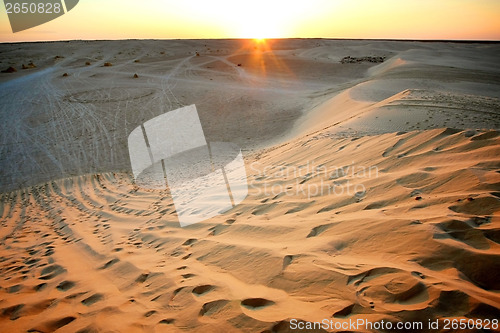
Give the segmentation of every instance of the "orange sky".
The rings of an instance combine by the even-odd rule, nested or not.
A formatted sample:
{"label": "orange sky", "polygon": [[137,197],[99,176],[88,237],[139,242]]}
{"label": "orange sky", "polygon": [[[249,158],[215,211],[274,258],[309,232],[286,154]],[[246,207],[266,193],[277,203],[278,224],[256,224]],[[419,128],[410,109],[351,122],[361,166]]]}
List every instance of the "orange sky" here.
{"label": "orange sky", "polygon": [[267,37],[290,38],[294,37],[412,39],[457,39],[500,40],[500,0],[309,0],[305,1],[257,0],[250,1],[224,0],[176,0],[80,0],[79,4],[70,12],[50,22],[22,32],[12,33],[4,6],[0,6],[0,42],[17,41],[85,39],[126,39],[130,38],[149,39],[194,38],[263,38]]}

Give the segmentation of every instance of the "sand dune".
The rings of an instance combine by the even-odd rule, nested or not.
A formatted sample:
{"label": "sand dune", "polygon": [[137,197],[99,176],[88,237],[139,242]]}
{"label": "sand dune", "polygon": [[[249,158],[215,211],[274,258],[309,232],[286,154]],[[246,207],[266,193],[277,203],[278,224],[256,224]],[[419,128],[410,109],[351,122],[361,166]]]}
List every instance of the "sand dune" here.
{"label": "sand dune", "polygon": [[[19,52],[2,44],[2,64],[34,60],[38,69],[1,74],[2,120],[0,219],[0,326],[4,332],[291,332],[291,320],[342,322],[349,319],[428,322],[453,318],[499,319],[500,261],[500,154],[498,76],[496,45],[304,40],[277,41],[272,50],[246,49],[236,41],[118,41],[105,54],[96,53],[102,43],[70,42],[61,49],[51,45],[24,44]],[[134,185],[126,152],[126,134],[141,123],[178,104],[197,103],[208,142],[222,139],[238,143],[243,148],[250,194],[240,205],[207,221],[181,228],[168,190],[147,190]],[[340,64],[341,58],[346,57],[385,56],[383,64]],[[25,97],[22,89],[33,89],[37,94]],[[267,55],[261,62],[254,61],[259,52]],[[441,50],[439,65],[434,52]],[[16,105],[27,108],[16,114]],[[443,66],[443,61],[461,70]]]}

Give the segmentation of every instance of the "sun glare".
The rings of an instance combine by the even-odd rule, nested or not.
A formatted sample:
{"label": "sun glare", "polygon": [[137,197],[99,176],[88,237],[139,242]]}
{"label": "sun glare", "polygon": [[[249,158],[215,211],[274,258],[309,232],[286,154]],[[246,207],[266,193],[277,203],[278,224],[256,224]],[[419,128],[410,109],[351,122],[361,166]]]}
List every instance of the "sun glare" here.
{"label": "sun glare", "polygon": [[243,21],[238,24],[240,25],[239,32],[239,37],[246,38],[258,40],[263,40],[267,38],[278,38],[283,37],[281,32],[277,23],[273,22],[252,21],[246,21],[248,22]]}
{"label": "sun glare", "polygon": [[282,38],[287,35],[287,26],[294,20],[287,7],[283,1],[254,0],[252,3],[244,7],[235,12],[232,5],[228,5],[229,10],[223,16],[228,28],[231,30],[231,34],[240,38],[251,39]]}

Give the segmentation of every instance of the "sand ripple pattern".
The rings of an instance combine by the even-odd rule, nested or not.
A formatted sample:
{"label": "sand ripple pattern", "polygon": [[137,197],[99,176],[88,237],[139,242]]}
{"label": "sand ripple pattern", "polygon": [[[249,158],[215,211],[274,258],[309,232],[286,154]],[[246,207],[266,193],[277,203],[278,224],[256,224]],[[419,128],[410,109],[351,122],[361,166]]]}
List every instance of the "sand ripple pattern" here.
{"label": "sand ripple pattern", "polygon": [[[287,332],[292,318],[310,321],[328,319],[362,318],[423,321],[445,317],[498,318],[500,303],[500,219],[500,137],[497,132],[462,131],[451,129],[437,129],[428,131],[386,134],[374,137],[337,139],[324,132],[246,157],[254,166],[249,172],[250,194],[243,203],[225,214],[186,228],[179,228],[172,203],[166,191],[143,190],[134,186],[130,175],[122,173],[103,173],[62,179],[0,195],[0,327],[7,332],[103,332],[112,330],[124,332]],[[348,172],[327,179],[330,184],[363,183],[367,191],[361,195],[320,194],[307,198],[299,191],[290,190],[288,195],[265,194],[264,187],[280,184],[287,188],[316,184],[325,181],[322,175],[312,172],[286,177],[272,171],[284,164],[300,166],[313,156],[316,165],[345,167],[351,164],[378,166],[378,177],[362,178]]]}

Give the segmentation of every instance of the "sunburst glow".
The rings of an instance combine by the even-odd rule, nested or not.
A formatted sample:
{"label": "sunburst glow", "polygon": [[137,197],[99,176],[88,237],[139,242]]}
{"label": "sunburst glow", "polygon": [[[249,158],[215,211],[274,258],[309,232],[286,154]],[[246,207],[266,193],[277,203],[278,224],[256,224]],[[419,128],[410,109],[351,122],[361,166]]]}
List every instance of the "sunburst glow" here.
{"label": "sunburst glow", "polygon": [[[66,15],[40,26],[13,35],[6,12],[0,9],[0,41],[27,41],[32,40],[150,38],[164,39],[175,38],[242,38],[251,39],[274,38],[366,38],[423,39],[487,39],[498,40],[500,36],[500,0],[442,0],[438,1],[362,0],[351,1],[339,0],[302,0],[298,1],[270,0],[236,1],[231,0],[191,1],[169,0],[149,0],[138,5],[133,0],[109,0],[105,1],[89,0],[80,2],[77,8]],[[93,25],[88,25],[88,19],[92,18]]]}

